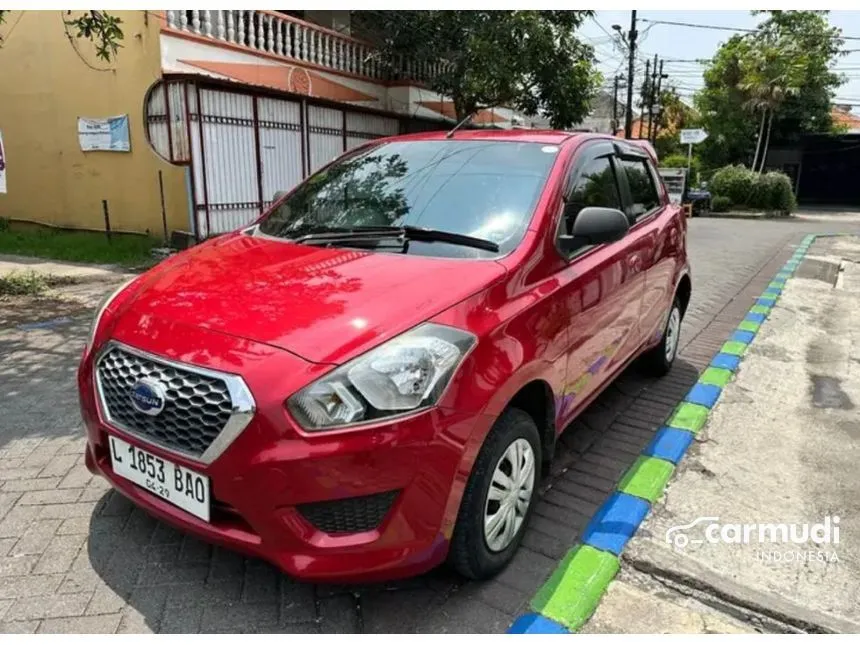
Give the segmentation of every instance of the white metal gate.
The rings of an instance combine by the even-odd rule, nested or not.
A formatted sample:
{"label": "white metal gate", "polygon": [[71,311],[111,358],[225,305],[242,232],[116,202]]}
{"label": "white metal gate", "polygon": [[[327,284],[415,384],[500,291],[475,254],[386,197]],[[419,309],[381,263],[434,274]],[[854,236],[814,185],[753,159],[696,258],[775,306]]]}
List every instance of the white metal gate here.
{"label": "white metal gate", "polygon": [[154,149],[167,160],[179,164],[191,164],[194,220],[191,225],[199,239],[248,225],[271,203],[276,192],[290,190],[303,179],[348,150],[369,140],[397,134],[401,125],[397,118],[311,104],[303,100],[290,100],[204,86],[184,81],[172,81],[155,86],[150,92],[145,106],[148,138]]}

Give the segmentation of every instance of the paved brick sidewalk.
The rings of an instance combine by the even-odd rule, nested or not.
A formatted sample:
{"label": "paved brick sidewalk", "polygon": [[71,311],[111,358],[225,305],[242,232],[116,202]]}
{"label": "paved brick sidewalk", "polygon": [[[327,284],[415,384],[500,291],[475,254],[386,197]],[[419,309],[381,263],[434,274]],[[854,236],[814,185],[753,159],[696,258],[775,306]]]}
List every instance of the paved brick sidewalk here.
{"label": "paved brick sidewalk", "polygon": [[0,329],[0,631],[85,632],[254,632],[502,632],[532,596],[672,408],[694,380],[698,372],[791,251],[788,242],[825,227],[811,223],[754,222],[726,220],[692,220],[690,240],[695,290],[683,332],[681,357],[671,375],[659,381],[644,379],[631,369],[564,434],[560,454],[522,548],[510,567],[492,582],[469,584],[443,569],[409,581],[366,587],[314,586],[293,582],[266,564],[214,548],[167,528],[107,489],[103,481],[90,477],[82,462],[83,432],[78,412],[74,375],[88,320],[32,331]]}

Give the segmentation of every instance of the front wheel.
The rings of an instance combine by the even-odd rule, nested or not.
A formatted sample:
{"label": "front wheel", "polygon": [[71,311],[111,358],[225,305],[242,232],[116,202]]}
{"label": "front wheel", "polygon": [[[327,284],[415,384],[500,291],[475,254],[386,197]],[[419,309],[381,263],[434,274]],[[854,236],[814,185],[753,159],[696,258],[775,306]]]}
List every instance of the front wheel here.
{"label": "front wheel", "polygon": [[671,369],[677,354],[682,318],[680,300],[676,297],[673,302],[660,343],[643,355],[642,364],[646,371],[656,376],[666,375]]}
{"label": "front wheel", "polygon": [[541,455],[540,441],[537,427],[531,416],[520,410],[512,408],[505,411],[489,433],[476,461],[465,490],[454,531],[449,556],[450,564],[465,577],[478,580],[492,577],[506,567],[518,548],[530,517],[537,488]]}

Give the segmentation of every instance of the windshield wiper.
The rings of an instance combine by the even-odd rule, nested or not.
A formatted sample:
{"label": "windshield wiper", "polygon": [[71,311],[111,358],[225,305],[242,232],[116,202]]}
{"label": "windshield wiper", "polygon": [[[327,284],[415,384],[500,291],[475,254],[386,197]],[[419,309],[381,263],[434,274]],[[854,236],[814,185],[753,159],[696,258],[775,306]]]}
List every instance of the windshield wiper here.
{"label": "windshield wiper", "polygon": [[396,239],[432,242],[436,241],[476,248],[492,252],[499,252],[498,244],[489,240],[441,230],[404,225],[405,226],[371,226],[316,233],[310,233],[291,240],[295,242],[312,244],[321,243],[348,242],[352,243],[363,242],[373,242],[390,239]]}

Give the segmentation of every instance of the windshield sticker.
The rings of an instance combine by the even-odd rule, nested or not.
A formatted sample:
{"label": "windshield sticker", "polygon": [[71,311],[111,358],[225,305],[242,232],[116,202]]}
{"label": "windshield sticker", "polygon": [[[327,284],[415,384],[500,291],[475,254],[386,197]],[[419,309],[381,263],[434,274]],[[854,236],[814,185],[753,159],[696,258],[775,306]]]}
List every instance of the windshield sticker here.
{"label": "windshield sticker", "polygon": [[548,146],[543,146],[541,149],[542,152],[550,154],[554,154],[558,152],[559,149],[558,146],[550,145],[546,145]]}

